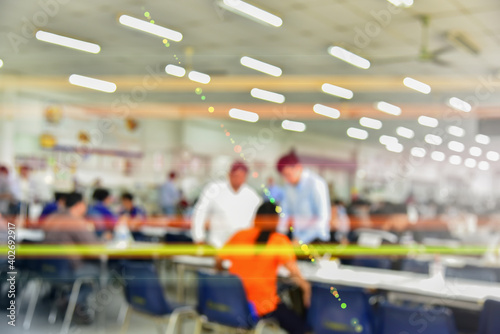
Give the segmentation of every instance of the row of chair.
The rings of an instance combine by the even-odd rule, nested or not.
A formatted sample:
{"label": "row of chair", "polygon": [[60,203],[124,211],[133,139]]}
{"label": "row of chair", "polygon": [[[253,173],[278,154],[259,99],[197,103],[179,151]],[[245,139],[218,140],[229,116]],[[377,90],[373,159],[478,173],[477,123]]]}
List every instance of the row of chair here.
{"label": "row of chair", "polygon": [[[156,316],[170,316],[169,328],[172,332],[179,325],[178,321],[181,314],[195,319],[195,333],[200,333],[204,323],[251,332],[260,333],[265,327],[276,328],[275,324],[267,319],[260,319],[253,313],[246,298],[242,283],[237,277],[224,273],[211,273],[200,271],[198,275],[198,305],[196,309],[170,303],[165,298],[153,264],[144,263],[127,263],[124,268],[125,294],[131,310],[129,316],[134,312]],[[330,285],[320,284],[313,284],[311,306],[307,313],[307,321],[315,334],[361,333],[366,334],[395,334],[408,333],[431,334],[457,334],[452,311],[444,307],[434,308],[402,306],[382,303],[375,308],[369,302],[370,296],[361,289],[342,287],[336,287],[346,307],[341,309],[341,303],[330,294]],[[500,311],[500,301],[487,300],[481,315],[481,324],[479,334],[496,334],[500,325],[500,320],[495,314]]]}

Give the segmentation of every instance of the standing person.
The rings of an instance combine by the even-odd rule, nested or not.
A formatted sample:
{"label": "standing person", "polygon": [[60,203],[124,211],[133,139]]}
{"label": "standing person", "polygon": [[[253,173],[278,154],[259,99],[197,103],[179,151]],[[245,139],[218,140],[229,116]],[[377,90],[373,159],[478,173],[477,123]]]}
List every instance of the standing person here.
{"label": "standing person", "polygon": [[10,213],[9,210],[14,197],[10,180],[9,179],[9,171],[7,167],[0,165],[0,215],[7,215]]}
{"label": "standing person", "polygon": [[265,189],[264,192],[264,201],[269,202],[270,202],[271,198],[275,199],[274,200],[273,204],[279,205],[283,200],[284,194],[282,188],[273,181],[275,180],[271,177],[269,177],[266,185],[267,193]]}
{"label": "standing person", "polygon": [[[245,183],[248,172],[248,167],[242,162],[237,161],[231,166],[228,179],[223,181],[216,181],[209,184],[204,188],[194,209],[191,229],[193,241],[198,244],[206,242],[211,245],[218,248],[222,247],[233,234],[238,231],[252,226],[257,209],[262,200],[256,192]],[[205,224],[208,219],[210,228],[207,238],[206,236]]]}
{"label": "standing person", "polygon": [[176,213],[177,205],[180,199],[180,192],[175,183],[176,173],[172,171],[168,176],[168,180],[161,186],[160,191],[160,205],[162,209],[163,214],[170,215],[175,215]]}
{"label": "standing person", "polygon": [[282,215],[277,227],[278,232],[284,233],[288,233],[289,221],[292,220],[293,231],[292,235],[295,242],[309,243],[314,242],[328,242],[330,239],[330,220],[331,210],[329,193],[327,184],[323,178],[309,170],[304,168],[294,151],[280,158],[277,164],[278,171],[286,181],[285,194],[282,206]]}
{"label": "standing person", "polygon": [[[216,263],[217,269],[222,269],[222,261],[227,259],[231,261],[230,273],[237,276],[241,279],[246,295],[251,307],[260,318],[274,318],[285,331],[292,334],[304,334],[308,331],[304,317],[299,316],[291,309],[286,306],[280,299],[277,292],[277,283],[278,269],[282,264],[290,273],[290,277],[300,288],[302,292],[302,299],[305,307],[309,307],[311,296],[311,286],[303,277],[298,267],[293,247],[286,235],[267,230],[254,227],[237,232],[220,251]],[[275,205],[268,202],[259,207],[258,214],[264,214],[278,219]],[[231,251],[231,247],[241,247],[239,246],[256,247],[252,254],[235,254]],[[280,249],[279,253],[266,250],[271,249]],[[260,251],[257,247],[264,247]]]}

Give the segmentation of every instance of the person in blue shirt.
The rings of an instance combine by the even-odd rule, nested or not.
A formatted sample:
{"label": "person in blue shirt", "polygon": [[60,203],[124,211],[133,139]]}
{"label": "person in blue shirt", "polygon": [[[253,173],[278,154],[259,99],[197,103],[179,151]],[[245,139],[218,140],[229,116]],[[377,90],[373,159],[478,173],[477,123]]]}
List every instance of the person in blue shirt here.
{"label": "person in blue shirt", "polygon": [[121,209],[120,213],[120,217],[122,215],[127,215],[131,218],[139,218],[144,219],[146,216],[146,212],[141,207],[134,205],[133,201],[134,197],[131,193],[123,193],[121,196],[122,211]]}
{"label": "person in blue shirt", "polygon": [[54,197],[55,195],[55,201],[49,203],[45,205],[39,217],[39,222],[40,224],[50,215],[58,212],[65,209],[66,205],[66,198],[67,194],[62,192],[55,192]]}
{"label": "person in blue shirt", "polygon": [[[266,189],[264,189],[264,201],[267,202],[271,202],[274,204],[278,205],[283,201],[284,193],[281,187],[275,183],[273,178],[269,177],[267,182]],[[270,200],[274,198],[274,201]]]}
{"label": "person in blue shirt", "polygon": [[277,169],[287,183],[281,208],[280,220],[277,227],[277,231],[281,233],[287,234],[290,228],[290,222],[293,229],[292,235],[295,243],[306,243],[326,242],[330,241],[330,221],[331,213],[330,198],[327,184],[324,179],[315,173],[303,167],[297,155],[293,151],[288,154],[280,158],[277,164]]}
{"label": "person in blue shirt", "polygon": [[170,172],[169,178],[160,188],[160,195],[159,202],[163,214],[169,215],[173,215],[177,213],[177,206],[180,200],[180,190],[176,187],[175,182],[176,176],[177,176],[175,172]]}
{"label": "person in blue shirt", "polygon": [[97,233],[101,233],[104,231],[112,231],[118,219],[117,215],[111,211],[109,207],[113,200],[108,190],[103,188],[96,188],[92,196],[93,203],[89,206],[86,217],[93,222],[94,222]]}

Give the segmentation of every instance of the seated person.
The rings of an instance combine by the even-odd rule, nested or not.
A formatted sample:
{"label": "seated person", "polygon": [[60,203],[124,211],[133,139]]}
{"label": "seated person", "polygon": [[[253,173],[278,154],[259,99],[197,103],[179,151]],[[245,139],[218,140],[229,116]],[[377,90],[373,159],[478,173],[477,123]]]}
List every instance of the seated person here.
{"label": "seated person", "polygon": [[[263,230],[256,227],[238,231],[221,250],[217,259],[217,268],[222,269],[222,260],[231,260],[231,265],[229,272],[237,276],[241,279],[248,299],[258,316],[262,318],[273,318],[277,320],[281,328],[292,334],[302,334],[307,332],[306,321],[280,301],[277,292],[277,268],[282,265],[290,272],[290,276],[302,290],[304,303],[307,308],[310,304],[311,290],[310,284],[303,278],[297,265],[296,258],[293,247],[287,236],[270,230]],[[263,244],[267,247],[278,248],[285,250],[278,253],[266,253],[265,249],[258,253],[250,255],[236,255],[229,250],[231,246]],[[260,207],[257,214],[275,214],[277,223],[279,219],[274,204],[267,202]]]}
{"label": "seated person", "polygon": [[121,196],[121,204],[122,208],[119,214],[121,216],[127,216],[129,228],[133,230],[135,229],[143,223],[146,217],[146,213],[141,207],[134,205],[133,200],[134,196],[130,193],[123,193]]}
{"label": "seated person", "polygon": [[66,202],[65,196],[68,194],[60,192],[56,192],[55,195],[55,201],[52,202],[45,205],[40,215],[39,220],[39,224],[42,224],[45,219],[50,215],[65,209],[65,200]]}
{"label": "seated person", "polygon": [[[66,209],[58,212],[52,215],[46,219],[43,225],[43,229],[45,232],[45,239],[44,243],[49,244],[82,245],[97,244],[98,240],[94,233],[92,224],[87,222],[84,218],[86,210],[86,204],[83,202],[82,195],[78,193],[71,193],[66,195]],[[82,285],[78,298],[77,307],[75,310],[75,320],[83,324],[91,323],[94,317],[94,313],[88,306],[88,298],[92,292],[92,285]],[[71,255],[70,260],[72,265],[74,277],[88,276],[99,277],[99,264],[90,262],[84,262],[81,257]]]}
{"label": "seated person", "polygon": [[103,188],[98,188],[94,190],[92,197],[93,202],[91,206],[89,206],[87,213],[87,218],[92,221],[95,225],[96,231],[100,233],[104,231],[112,231],[117,222],[118,218],[109,208],[113,200],[108,190]]}

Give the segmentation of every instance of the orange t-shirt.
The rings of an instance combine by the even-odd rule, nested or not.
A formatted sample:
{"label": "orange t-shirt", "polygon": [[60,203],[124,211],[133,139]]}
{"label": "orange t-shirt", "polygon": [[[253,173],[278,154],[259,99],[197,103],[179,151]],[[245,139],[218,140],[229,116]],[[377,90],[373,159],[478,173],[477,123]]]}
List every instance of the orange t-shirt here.
{"label": "orange t-shirt", "polygon": [[[267,243],[259,254],[243,255],[231,254],[230,247],[250,245],[255,245],[261,230],[257,228],[251,228],[236,233],[227,243],[221,251],[221,258],[232,262],[229,272],[241,278],[248,300],[254,305],[259,317],[275,310],[280,300],[277,294],[277,270],[279,266],[290,261],[295,261],[296,258],[293,247],[287,236],[275,232],[271,233]],[[279,249],[279,253],[273,251],[269,249]]]}

